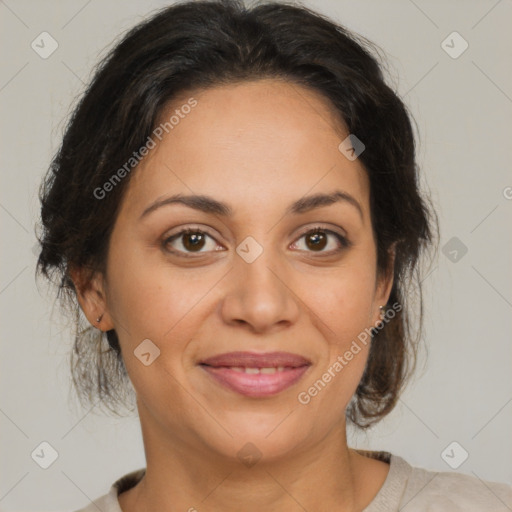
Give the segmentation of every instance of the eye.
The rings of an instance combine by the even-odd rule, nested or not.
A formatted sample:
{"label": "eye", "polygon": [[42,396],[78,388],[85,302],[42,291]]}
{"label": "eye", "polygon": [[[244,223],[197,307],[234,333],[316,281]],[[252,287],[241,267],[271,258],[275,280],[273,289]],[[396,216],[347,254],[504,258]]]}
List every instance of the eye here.
{"label": "eye", "polygon": [[[186,228],[164,240],[163,244],[166,248],[176,242],[180,242],[172,249],[170,249],[171,252],[178,253],[194,253],[209,252],[208,248],[205,252],[200,250],[207,246],[207,239],[215,240],[208,233],[196,228]],[[220,249],[212,248],[215,251]],[[217,246],[214,242],[213,247]]]}
{"label": "eye", "polygon": [[[190,254],[196,253],[198,254],[222,250],[217,248],[214,238],[206,232],[197,228],[186,228],[167,238],[162,242],[165,248],[176,254],[187,257],[187,253]],[[306,249],[299,249],[308,252],[316,252],[328,254],[333,254],[351,246],[352,244],[348,239],[338,233],[328,229],[320,227],[315,227],[303,233],[298,239],[305,239]],[[333,239],[334,247],[329,250],[324,250],[329,243],[329,238]],[[208,248],[207,239],[213,241],[209,250]],[[296,248],[297,241],[291,247]],[[172,249],[167,249],[170,245]]]}
{"label": "eye", "polygon": [[[318,252],[322,253],[333,254],[351,246],[352,244],[343,236],[331,230],[320,227],[316,227],[307,231],[300,236],[299,240],[304,238],[307,252]],[[335,240],[333,249],[324,251],[323,249],[329,244],[329,237],[331,237]],[[297,245],[297,241],[296,243],[293,245]]]}

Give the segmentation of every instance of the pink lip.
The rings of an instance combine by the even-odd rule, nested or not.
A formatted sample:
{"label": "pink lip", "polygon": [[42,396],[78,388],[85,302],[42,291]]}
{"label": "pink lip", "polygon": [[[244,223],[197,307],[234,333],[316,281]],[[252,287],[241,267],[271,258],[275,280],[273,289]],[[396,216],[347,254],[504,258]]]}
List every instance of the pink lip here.
{"label": "pink lip", "polygon": [[[200,366],[219,383],[243,395],[253,397],[264,397],[276,394],[291,386],[299,380],[309,368],[311,362],[301,356],[285,352],[276,352],[260,354],[252,352],[230,352],[232,353],[221,354],[207,359],[201,362]],[[255,368],[261,368],[284,367],[284,369],[271,374],[249,374],[231,369],[230,367]]]}

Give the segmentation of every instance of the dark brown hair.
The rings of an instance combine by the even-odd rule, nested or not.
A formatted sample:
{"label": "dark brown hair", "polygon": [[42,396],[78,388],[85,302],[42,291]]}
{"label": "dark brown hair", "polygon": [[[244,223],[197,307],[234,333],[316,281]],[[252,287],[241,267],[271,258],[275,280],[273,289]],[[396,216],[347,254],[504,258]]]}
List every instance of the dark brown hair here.
{"label": "dark brown hair", "polygon": [[[71,362],[73,381],[82,403],[92,403],[96,397],[114,413],[133,390],[125,368],[116,332],[112,330],[105,335],[90,325],[83,328],[75,287],[68,272],[72,266],[104,273],[109,240],[125,190],[136,168],[112,188],[107,199],[98,199],[95,193],[148,139],[169,102],[188,91],[262,78],[277,78],[306,87],[323,95],[350,132],[366,145],[359,158],[369,176],[371,217],[377,248],[379,273],[389,268],[389,249],[395,242],[394,283],[388,304],[401,304],[401,309],[383,329],[374,332],[366,369],[347,411],[347,418],[362,429],[378,421],[393,409],[403,387],[416,366],[418,344],[421,339],[423,314],[419,257],[436,244],[437,218],[425,195],[419,189],[414,137],[408,110],[398,95],[385,82],[378,59],[379,49],[367,40],[306,7],[284,3],[264,3],[248,8],[239,0],[182,2],[163,9],[130,30],[98,65],[92,80],[73,112],[59,149],[41,186],[41,248],[36,271],[57,284],[61,303],[75,314],[76,333]],[[419,300],[419,317],[412,323],[410,302],[414,302],[413,294]]]}

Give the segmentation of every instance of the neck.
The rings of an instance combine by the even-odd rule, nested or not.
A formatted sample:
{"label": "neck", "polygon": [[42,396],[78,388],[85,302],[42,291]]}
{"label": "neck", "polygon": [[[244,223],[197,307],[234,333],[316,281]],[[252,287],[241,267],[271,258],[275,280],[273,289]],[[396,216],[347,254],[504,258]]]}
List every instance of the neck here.
{"label": "neck", "polygon": [[206,447],[198,449],[197,444],[165,435],[154,422],[147,420],[151,416],[141,415],[141,419],[147,464],[145,476],[138,485],[120,496],[120,502],[124,511],[135,510],[145,512],[152,510],[185,510],[190,512],[211,510],[259,512],[263,510],[270,512],[308,510],[350,512],[364,508],[369,502],[364,496],[361,474],[363,457],[347,447],[345,423],[340,424],[316,444],[295,448],[292,453],[271,460],[264,455],[253,465],[241,463],[234,452],[233,458],[228,458]]}

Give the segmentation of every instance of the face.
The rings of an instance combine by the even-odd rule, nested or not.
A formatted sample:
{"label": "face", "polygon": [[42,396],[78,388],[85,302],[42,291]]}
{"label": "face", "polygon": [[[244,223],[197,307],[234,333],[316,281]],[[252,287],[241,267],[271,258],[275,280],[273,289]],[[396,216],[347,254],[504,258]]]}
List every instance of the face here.
{"label": "face", "polygon": [[[359,350],[350,360],[344,356],[363,331],[379,322],[379,306],[387,302],[393,278],[379,279],[376,266],[376,247],[370,218],[368,177],[359,159],[349,160],[337,147],[349,135],[322,97],[302,87],[273,79],[207,89],[185,97],[163,116],[166,120],[192,96],[198,102],[156,145],[133,173],[111,235],[106,275],[95,281],[96,291],[80,299],[82,307],[91,320],[104,313],[101,330],[116,329],[129,375],[136,391],[141,423],[155,442],[206,448],[223,456],[233,457],[249,441],[269,458],[285,454],[291,450],[314,445],[335,427],[345,425],[345,409],[362,377],[370,345],[358,342]],[[236,352],[249,353],[248,357],[212,360],[214,356]],[[251,359],[252,356],[277,352],[288,353],[285,358]],[[203,200],[164,201],[175,196],[203,196]],[[335,201],[308,201],[312,195],[333,196]],[[244,368],[270,368],[258,373]],[[309,392],[319,379],[324,383]]]}

